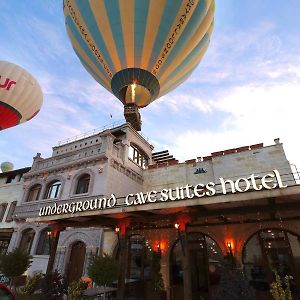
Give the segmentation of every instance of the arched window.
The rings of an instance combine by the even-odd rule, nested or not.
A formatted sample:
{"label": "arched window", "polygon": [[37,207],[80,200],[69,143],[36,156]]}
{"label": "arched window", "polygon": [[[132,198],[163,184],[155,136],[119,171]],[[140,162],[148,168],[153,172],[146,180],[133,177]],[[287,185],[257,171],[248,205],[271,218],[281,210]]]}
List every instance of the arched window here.
{"label": "arched window", "polygon": [[5,214],[7,206],[7,203],[2,203],[0,206],[0,222],[4,221],[3,220],[3,218]]}
{"label": "arched window", "polygon": [[32,229],[27,229],[23,231],[20,243],[19,248],[26,253],[30,253],[31,248],[33,241],[35,233],[36,232]]}
{"label": "arched window", "polygon": [[34,186],[30,188],[27,198],[26,202],[35,201],[39,199],[39,198],[42,186],[39,184],[38,184],[34,185]]}
{"label": "arched window", "polygon": [[[292,278],[296,278],[300,272],[300,238],[294,234],[281,229],[273,229],[269,228],[258,232],[249,238],[243,249],[243,262],[246,276],[253,287],[260,291],[269,289],[269,284],[274,281],[274,274],[277,273],[282,279],[286,276],[292,276]],[[292,291],[294,290],[295,284],[294,280],[290,281]]]}
{"label": "arched window", "polygon": [[15,201],[11,203],[9,209],[6,219],[6,222],[9,222],[13,221],[13,216],[15,209],[17,205],[17,201]]}
{"label": "arched window", "polygon": [[82,174],[84,175],[80,176],[78,180],[75,194],[80,194],[87,193],[89,188],[90,179],[90,175],[88,174]]}
{"label": "arched window", "polygon": [[58,180],[54,180],[56,181],[53,181],[48,185],[45,197],[46,199],[50,199],[57,198],[59,194],[61,187],[61,182]]}
{"label": "arched window", "polygon": [[40,234],[40,235],[36,251],[37,256],[38,255],[49,255],[50,253],[50,239],[51,237],[49,233],[51,232],[50,229],[51,228],[45,228]]}

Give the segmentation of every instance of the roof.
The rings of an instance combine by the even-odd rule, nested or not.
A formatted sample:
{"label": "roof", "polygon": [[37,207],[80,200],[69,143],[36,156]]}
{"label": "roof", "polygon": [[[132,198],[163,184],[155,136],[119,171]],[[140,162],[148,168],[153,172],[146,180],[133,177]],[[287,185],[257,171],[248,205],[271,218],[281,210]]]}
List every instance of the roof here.
{"label": "roof", "polygon": [[15,175],[22,174],[29,172],[29,169],[30,171],[31,167],[24,167],[26,168],[17,169],[12,171],[1,173],[0,174],[0,178],[11,176]]}

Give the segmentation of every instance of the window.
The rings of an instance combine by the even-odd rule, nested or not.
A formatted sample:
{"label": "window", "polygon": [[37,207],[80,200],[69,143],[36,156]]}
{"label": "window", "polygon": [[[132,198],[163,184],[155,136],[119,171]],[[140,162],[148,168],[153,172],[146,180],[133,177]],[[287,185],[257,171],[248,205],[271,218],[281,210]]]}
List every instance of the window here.
{"label": "window", "polygon": [[78,180],[77,186],[76,189],[76,194],[78,194],[87,193],[89,188],[90,179],[90,175],[88,174],[83,174]]}
{"label": "window", "polygon": [[129,157],[130,159],[141,167],[144,168],[148,165],[148,159],[146,155],[140,150],[138,148],[131,145],[129,148]]}
{"label": "window", "polygon": [[17,205],[17,201],[15,201],[11,203],[9,209],[6,219],[6,222],[9,222],[13,221],[13,216],[15,209]]}
{"label": "window", "polygon": [[6,180],[6,183],[13,183],[15,180],[16,175],[10,175],[12,176],[8,176]]}
{"label": "window", "polygon": [[57,198],[59,194],[61,186],[61,182],[57,180],[49,184],[48,189],[47,187],[46,197],[44,198],[49,199]]}
{"label": "window", "polygon": [[49,255],[50,253],[50,236],[48,233],[51,231],[49,230],[51,229],[47,228],[43,230],[40,235],[36,252],[37,255]]}
{"label": "window", "polygon": [[39,198],[42,186],[39,184],[35,185],[30,189],[30,190],[28,194],[27,201],[27,202],[34,201],[38,200]]}
{"label": "window", "polygon": [[36,232],[32,229],[28,229],[23,232],[19,247],[20,249],[26,253],[30,253],[31,248],[35,233]]}
{"label": "window", "polygon": [[7,203],[4,203],[0,205],[0,222],[2,222],[4,216],[6,211],[7,205]]}

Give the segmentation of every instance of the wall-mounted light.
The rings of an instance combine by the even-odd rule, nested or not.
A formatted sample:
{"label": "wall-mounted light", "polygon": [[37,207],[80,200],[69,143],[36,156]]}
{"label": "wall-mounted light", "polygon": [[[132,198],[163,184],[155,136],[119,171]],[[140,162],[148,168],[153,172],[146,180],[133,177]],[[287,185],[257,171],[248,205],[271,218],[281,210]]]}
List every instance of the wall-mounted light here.
{"label": "wall-mounted light", "polygon": [[179,229],[180,225],[179,223],[175,223],[174,226],[177,230]]}
{"label": "wall-mounted light", "polygon": [[228,253],[232,255],[232,253],[233,245],[231,241],[227,241],[226,244],[228,251]]}
{"label": "wall-mounted light", "polygon": [[115,232],[118,233],[120,232],[120,228],[119,227],[115,227]]}

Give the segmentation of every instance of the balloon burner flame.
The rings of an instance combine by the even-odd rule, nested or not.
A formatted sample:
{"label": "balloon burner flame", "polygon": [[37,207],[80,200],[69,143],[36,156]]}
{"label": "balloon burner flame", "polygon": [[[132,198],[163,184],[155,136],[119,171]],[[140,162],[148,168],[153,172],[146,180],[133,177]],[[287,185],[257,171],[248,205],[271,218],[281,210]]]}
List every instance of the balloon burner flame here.
{"label": "balloon burner flame", "polygon": [[135,91],[136,87],[136,83],[132,83],[134,84],[131,84],[131,95],[132,97],[131,96],[132,99],[133,104],[135,101],[135,95],[136,95]]}

